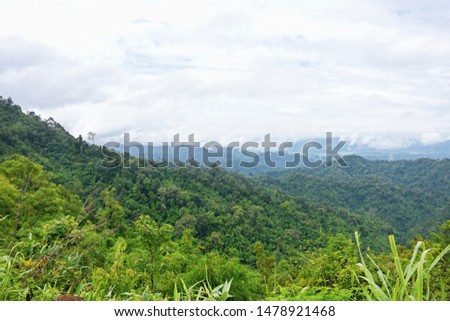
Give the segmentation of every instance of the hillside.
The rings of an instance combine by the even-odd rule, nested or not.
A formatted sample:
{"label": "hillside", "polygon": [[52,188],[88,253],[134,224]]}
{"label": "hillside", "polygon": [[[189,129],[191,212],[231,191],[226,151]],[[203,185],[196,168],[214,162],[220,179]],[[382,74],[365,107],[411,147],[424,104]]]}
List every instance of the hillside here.
{"label": "hillside", "polygon": [[241,259],[251,263],[251,244],[258,240],[273,250],[289,249],[289,239],[286,239],[286,229],[295,229],[305,241],[305,245],[319,241],[321,234],[341,232],[349,234],[356,228],[365,232],[374,231],[372,236],[387,235],[387,225],[373,217],[369,219],[346,210],[290,197],[282,193],[277,193],[241,175],[228,172],[218,168],[206,169],[169,167],[165,168],[155,168],[151,167],[123,169],[119,168],[111,169],[101,167],[102,155],[99,147],[74,138],[53,120],[42,120],[35,114],[24,115],[12,102],[4,101],[1,106],[2,127],[9,129],[3,132],[0,157],[6,159],[11,153],[23,155],[42,165],[49,175],[52,182],[63,185],[71,192],[83,198],[90,196],[97,200],[99,191],[114,188],[114,196],[124,208],[126,219],[132,220],[143,214],[148,214],[156,220],[175,225],[190,219],[198,221],[195,227],[196,235],[204,240],[214,232],[220,232],[227,248],[237,248],[242,252]]}
{"label": "hillside", "polygon": [[[52,119],[44,120],[32,113],[26,114],[9,99],[0,99],[0,220],[2,227],[0,238],[0,253],[5,259],[0,267],[3,278],[0,284],[0,295],[5,299],[23,299],[34,296],[40,299],[49,299],[54,293],[75,292],[89,299],[155,299],[172,298],[174,283],[181,287],[184,282],[193,286],[206,277],[214,285],[233,279],[233,298],[243,300],[277,296],[297,296],[299,287],[311,286],[311,299],[361,299],[361,292],[355,286],[352,271],[356,258],[352,236],[354,231],[360,232],[366,246],[378,250],[387,249],[387,235],[396,232],[405,244],[424,217],[432,230],[447,217],[447,213],[424,216],[416,209],[437,209],[446,199],[446,194],[438,191],[449,183],[445,177],[438,186],[422,197],[419,188],[407,178],[392,174],[387,163],[382,171],[375,167],[366,175],[376,174],[382,177],[379,184],[365,180],[363,167],[371,168],[370,162],[348,172],[335,169],[336,173],[320,172],[312,174],[282,172],[279,177],[267,177],[254,179],[218,168],[136,167],[138,159],[133,159],[131,168],[106,168],[101,166],[103,158],[101,147],[88,144],[80,137],[74,138]],[[392,204],[405,206],[404,212],[382,211],[388,196],[393,198]],[[432,177],[424,177],[424,186],[431,186]],[[449,163],[444,163],[439,168],[445,172]],[[404,213],[415,210],[405,221]],[[352,180],[338,178],[352,175],[356,177]],[[365,193],[371,194],[373,198],[369,203]],[[280,292],[284,286],[291,292]]]}
{"label": "hillside", "polygon": [[281,171],[257,177],[257,181],[293,196],[300,196],[310,201],[331,204],[361,213],[372,213],[390,225],[394,234],[398,235],[398,239],[404,242],[418,234],[426,235],[438,225],[450,219],[449,193],[450,189],[450,159],[441,160],[421,159],[409,161],[369,161],[357,156],[345,156],[348,167],[321,168],[313,170],[297,170]]}

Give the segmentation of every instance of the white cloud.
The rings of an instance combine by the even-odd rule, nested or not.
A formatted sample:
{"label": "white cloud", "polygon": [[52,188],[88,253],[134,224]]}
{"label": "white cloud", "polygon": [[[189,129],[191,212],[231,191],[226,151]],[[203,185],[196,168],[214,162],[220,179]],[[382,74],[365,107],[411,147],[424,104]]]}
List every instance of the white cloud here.
{"label": "white cloud", "polygon": [[420,140],[421,143],[426,145],[435,143],[440,142],[446,139],[449,139],[449,137],[443,137],[443,135],[438,133],[428,132],[426,132],[421,135]]}
{"label": "white cloud", "polygon": [[[75,135],[93,130],[98,133],[98,141],[119,136],[126,130],[142,140],[167,140],[178,132],[186,137],[193,132],[203,141],[214,139],[224,141],[261,138],[267,133],[281,140],[321,136],[328,130],[338,134],[365,138],[374,146],[392,148],[404,146],[415,139],[428,143],[448,138],[450,119],[450,6],[444,1],[363,1],[350,0],[337,2],[321,1],[171,1],[157,2],[137,0],[131,4],[107,1],[80,1],[68,3],[54,0],[32,1],[6,1],[1,6],[7,14],[0,21],[0,88],[2,96],[11,96],[26,109],[35,109],[45,116],[53,116]],[[403,139],[389,139],[392,134]]]}
{"label": "white cloud", "polygon": [[96,102],[105,100],[110,94],[108,90],[117,83],[119,72],[115,66],[105,63],[86,63],[70,58],[47,46],[37,43],[30,42],[14,37],[0,38],[0,87],[8,96],[17,97],[20,103],[24,104],[24,108],[35,108],[46,109],[65,106],[69,107],[73,104],[86,101]]}

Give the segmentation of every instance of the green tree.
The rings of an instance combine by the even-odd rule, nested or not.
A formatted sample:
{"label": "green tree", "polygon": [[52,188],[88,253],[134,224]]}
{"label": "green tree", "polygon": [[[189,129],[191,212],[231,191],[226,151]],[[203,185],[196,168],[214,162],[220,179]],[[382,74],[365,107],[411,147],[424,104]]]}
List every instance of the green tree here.
{"label": "green tree", "polygon": [[161,259],[163,255],[167,250],[163,247],[167,245],[173,236],[174,229],[171,225],[162,223],[160,227],[159,225],[147,215],[140,216],[135,223],[136,230],[145,246],[148,253],[148,272],[150,276],[151,288],[154,289],[156,285],[156,277],[160,271],[161,267]]}
{"label": "green tree", "polygon": [[112,188],[111,189],[107,189],[101,192],[101,195],[103,206],[101,209],[99,209],[96,216],[98,223],[108,229],[112,230],[117,233],[121,234],[125,228],[125,212],[123,208],[118,201],[114,198],[115,190],[116,189]]}
{"label": "green tree", "polygon": [[271,255],[266,255],[264,245],[259,241],[254,244],[253,248],[256,255],[256,265],[263,278],[267,292],[276,287],[276,280],[275,271],[276,263],[275,256]]}

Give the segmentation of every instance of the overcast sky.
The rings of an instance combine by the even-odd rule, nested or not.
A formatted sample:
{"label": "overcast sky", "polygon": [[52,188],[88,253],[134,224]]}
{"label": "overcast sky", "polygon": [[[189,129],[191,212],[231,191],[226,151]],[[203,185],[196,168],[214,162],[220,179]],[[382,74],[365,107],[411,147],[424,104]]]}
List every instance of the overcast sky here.
{"label": "overcast sky", "polygon": [[0,0],[0,95],[9,96],[25,110],[32,110],[46,118],[51,116],[74,135],[95,131],[100,143],[121,137],[124,132],[131,132],[131,138],[143,141],[170,141],[177,132],[184,139],[192,132],[201,141],[261,140],[266,132],[279,141],[325,136],[327,131],[378,147],[396,148],[416,140],[426,144],[450,139],[450,2],[446,0],[423,1],[359,0],[335,1],[302,0],[246,1],[181,1],[42,0],[38,1]]}

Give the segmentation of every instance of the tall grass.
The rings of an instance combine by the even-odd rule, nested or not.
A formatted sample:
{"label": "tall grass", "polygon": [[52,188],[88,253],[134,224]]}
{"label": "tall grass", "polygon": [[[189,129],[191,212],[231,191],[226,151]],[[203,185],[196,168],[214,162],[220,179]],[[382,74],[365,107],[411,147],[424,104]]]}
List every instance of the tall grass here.
{"label": "tall grass", "polygon": [[23,256],[21,252],[16,253],[12,257],[12,250],[10,254],[2,254],[0,258],[0,301],[10,301],[21,300],[25,295],[28,289],[17,287],[17,283],[28,278],[31,270],[27,270],[17,273],[16,269],[17,263],[23,260]]}
{"label": "tall grass", "polygon": [[173,300],[176,301],[225,301],[233,296],[230,293],[231,286],[233,279],[229,281],[227,280],[222,284],[213,288],[209,280],[208,275],[208,271],[205,266],[205,272],[206,276],[205,280],[200,281],[189,287],[186,284],[182,278],[181,281],[182,287],[180,292],[175,281],[174,287]]}
{"label": "tall grass", "polygon": [[223,284],[213,288],[208,281],[200,281],[189,287],[187,287],[183,279],[181,279],[182,287],[181,291],[179,291],[176,282],[174,286],[174,291],[173,300],[176,301],[225,301],[232,296],[230,295],[230,291],[232,280],[228,281],[227,279]]}
{"label": "tall grass", "polygon": [[[391,277],[389,272],[383,272],[370,255],[366,254],[367,257],[372,266],[372,271],[365,260],[361,250],[359,233],[355,232],[355,237],[361,262],[357,264],[358,268],[363,272],[363,276],[358,276],[356,272],[354,271],[356,277],[367,300],[395,301],[424,300],[432,300],[437,298],[430,292],[431,274],[432,270],[450,249],[450,244],[437,255],[432,261],[428,259],[431,249],[426,249],[422,241],[417,242],[408,264],[403,268],[399,255],[393,234],[389,236],[390,247],[395,269],[394,277]],[[374,274],[373,269],[376,271]]]}

